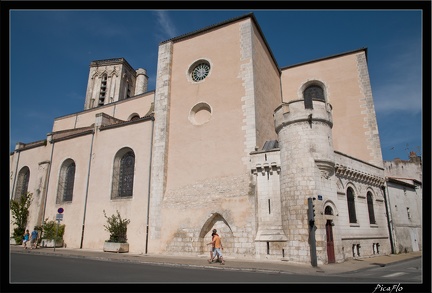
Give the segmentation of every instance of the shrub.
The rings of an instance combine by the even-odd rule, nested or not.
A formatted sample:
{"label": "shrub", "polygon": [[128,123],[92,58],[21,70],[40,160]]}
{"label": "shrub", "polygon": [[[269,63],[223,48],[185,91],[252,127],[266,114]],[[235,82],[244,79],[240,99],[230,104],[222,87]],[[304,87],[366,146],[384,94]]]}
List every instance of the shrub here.
{"label": "shrub", "polygon": [[127,241],[127,226],[130,222],[130,220],[128,219],[122,219],[117,209],[117,215],[114,214],[109,217],[108,218],[104,209],[103,211],[104,215],[107,220],[107,225],[104,225],[106,232],[107,230],[110,234],[110,239],[105,241],[111,242],[126,243]]}
{"label": "shrub", "polygon": [[23,195],[17,199],[10,199],[10,207],[12,214],[13,219],[12,224],[17,225],[13,230],[12,236],[15,240],[16,244],[22,244],[23,236],[25,232],[28,220],[29,214],[29,208],[31,204],[32,200],[32,193],[26,192],[28,193]]}
{"label": "shrub", "polygon": [[65,226],[64,224],[60,225],[59,226],[57,222],[53,220],[48,221],[48,217],[44,222],[42,226],[42,236],[41,238],[49,240],[55,240],[55,242],[59,242],[63,240],[64,230],[65,232]]}

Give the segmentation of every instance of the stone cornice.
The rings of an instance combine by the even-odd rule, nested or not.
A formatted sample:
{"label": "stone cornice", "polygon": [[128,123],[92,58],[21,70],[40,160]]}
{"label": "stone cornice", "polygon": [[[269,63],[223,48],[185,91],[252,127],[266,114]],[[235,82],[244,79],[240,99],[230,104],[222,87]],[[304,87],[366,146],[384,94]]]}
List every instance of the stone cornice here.
{"label": "stone cornice", "polygon": [[47,144],[47,140],[45,139],[43,140],[41,140],[29,143],[20,143],[16,144],[18,145],[14,151],[14,152],[10,153],[12,154],[15,152],[19,152],[30,149],[42,146],[46,146]]}
{"label": "stone cornice", "polygon": [[385,181],[385,178],[379,176],[366,173],[346,166],[340,164],[336,164],[335,167],[335,172],[336,176],[345,178],[360,182],[363,182],[372,185],[380,187],[384,185]]}

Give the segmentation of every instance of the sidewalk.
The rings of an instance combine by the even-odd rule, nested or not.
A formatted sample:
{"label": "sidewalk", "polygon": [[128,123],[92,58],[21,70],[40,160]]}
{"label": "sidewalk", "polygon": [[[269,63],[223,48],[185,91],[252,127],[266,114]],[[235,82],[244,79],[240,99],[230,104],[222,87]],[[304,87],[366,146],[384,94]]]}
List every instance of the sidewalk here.
{"label": "sidewalk", "polygon": [[421,257],[423,252],[414,252],[410,253],[385,255],[362,259],[351,259],[341,263],[319,265],[318,267],[313,267],[309,264],[302,264],[279,260],[240,259],[227,257],[225,265],[221,265],[218,263],[209,264],[207,261],[208,255],[200,255],[195,257],[189,256],[172,256],[160,255],[104,252],[99,250],[76,249],[64,248],[51,248],[25,249],[21,246],[17,245],[10,245],[10,252],[52,255],[67,257],[86,258],[107,261],[116,261],[177,266],[196,267],[230,270],[258,271],[294,274],[337,274],[360,270],[374,266],[385,266],[388,264],[404,260]]}

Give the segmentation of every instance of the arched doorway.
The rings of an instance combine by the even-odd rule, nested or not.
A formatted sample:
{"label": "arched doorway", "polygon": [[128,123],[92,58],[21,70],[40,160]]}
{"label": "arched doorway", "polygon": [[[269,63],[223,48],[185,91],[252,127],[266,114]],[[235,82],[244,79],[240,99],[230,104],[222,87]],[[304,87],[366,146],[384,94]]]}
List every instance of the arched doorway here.
{"label": "arched doorway", "polygon": [[[332,228],[334,224],[333,225],[333,220],[329,219],[327,219],[326,224],[326,229],[327,247],[327,251],[328,263],[335,263],[334,243],[333,236],[333,230]],[[330,206],[326,206],[325,211],[324,210],[325,215],[333,215],[333,210]]]}
{"label": "arched doorway", "polygon": [[199,250],[201,254],[209,251],[209,246],[205,245],[211,241],[211,233],[213,229],[217,229],[218,233],[221,237],[224,249],[228,253],[235,253],[234,248],[234,238],[233,233],[228,223],[221,214],[217,213],[212,213],[203,225],[199,235],[201,246]]}

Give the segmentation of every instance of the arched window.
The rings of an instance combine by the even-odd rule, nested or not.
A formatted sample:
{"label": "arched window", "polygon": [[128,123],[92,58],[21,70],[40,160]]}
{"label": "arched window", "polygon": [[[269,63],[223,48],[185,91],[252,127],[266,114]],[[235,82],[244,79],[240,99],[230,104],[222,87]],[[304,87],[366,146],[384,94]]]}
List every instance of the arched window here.
{"label": "arched window", "polygon": [[357,223],[355,207],[354,195],[354,191],[350,186],[347,190],[347,201],[348,205],[349,221],[351,223]]}
{"label": "arched window", "polygon": [[372,193],[369,191],[367,194],[367,200],[369,216],[370,224],[376,224],[376,222],[374,214],[373,200]]}
{"label": "arched window", "polygon": [[133,193],[134,170],[135,160],[135,155],[133,151],[129,148],[124,148],[117,153],[114,160],[113,181],[111,199],[119,198],[132,197]]}
{"label": "arched window", "polygon": [[75,163],[72,159],[68,159],[64,161],[61,167],[59,177],[59,181],[57,195],[57,199],[56,203],[68,202],[72,202],[74,185],[75,171],[76,168]]}
{"label": "arched window", "polygon": [[325,215],[333,215],[333,210],[330,206],[326,206],[324,212]]}
{"label": "arched window", "polygon": [[30,171],[28,167],[26,166],[19,171],[18,176],[18,181],[17,181],[15,193],[14,198],[16,200],[20,198],[23,195],[27,194],[30,175]]}
{"label": "arched window", "polygon": [[307,109],[313,109],[313,100],[321,100],[325,101],[324,92],[322,88],[320,86],[316,85],[311,85],[306,88],[303,93],[304,102],[306,110]]}

